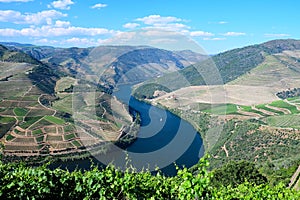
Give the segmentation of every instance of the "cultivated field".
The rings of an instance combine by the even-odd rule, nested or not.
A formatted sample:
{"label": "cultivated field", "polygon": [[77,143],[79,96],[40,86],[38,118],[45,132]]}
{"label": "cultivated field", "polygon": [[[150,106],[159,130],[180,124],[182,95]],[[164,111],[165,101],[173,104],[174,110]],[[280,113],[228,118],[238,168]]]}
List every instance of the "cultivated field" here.
{"label": "cultivated field", "polygon": [[[113,104],[117,108],[116,115],[118,118],[116,124],[112,123],[107,120],[101,120],[101,118],[112,118],[111,113],[107,106],[104,102],[110,100],[110,98],[103,100],[99,106],[103,112],[99,114],[100,118],[90,119],[85,122],[85,130],[76,128],[71,118],[73,111],[72,103],[73,99],[72,91],[68,90],[76,83],[75,79],[68,77],[64,77],[58,81],[55,90],[57,98],[52,104],[43,105],[44,99],[54,99],[39,89],[27,76],[34,65],[11,63],[0,63],[0,135],[1,141],[4,145],[4,153],[8,155],[12,154],[17,155],[22,155],[59,154],[79,151],[81,147],[95,145],[107,140],[112,141],[116,140],[119,136],[122,125],[121,121],[124,120],[131,122],[131,118],[127,111],[122,104],[115,99],[111,99]],[[85,95],[83,99],[84,104],[83,111],[89,112],[92,102],[95,102],[95,95]],[[100,97],[104,94],[96,94],[96,97]],[[100,100],[96,98],[96,102]]]}

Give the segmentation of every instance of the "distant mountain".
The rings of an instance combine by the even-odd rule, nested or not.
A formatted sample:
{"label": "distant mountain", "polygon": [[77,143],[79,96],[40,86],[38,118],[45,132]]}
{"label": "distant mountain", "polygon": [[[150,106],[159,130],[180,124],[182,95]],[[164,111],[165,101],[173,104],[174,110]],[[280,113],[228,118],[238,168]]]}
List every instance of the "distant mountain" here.
{"label": "distant mountain", "polygon": [[16,62],[21,63],[19,62],[24,62],[32,64],[39,64],[40,62],[29,55],[20,51],[16,51],[10,50],[6,47],[2,45],[0,45],[0,59],[5,62]]}
{"label": "distant mountain", "polygon": [[144,81],[148,79],[158,77],[163,75],[183,68],[203,60],[207,58],[208,56],[193,52],[189,50],[179,51],[169,51],[146,46],[104,46],[85,48],[79,48],[75,47],[71,48],[57,48],[46,46],[25,45],[16,43],[3,43],[8,45],[12,49],[22,51],[58,70],[75,77],[78,72],[82,74],[99,76],[101,83],[110,88],[115,87],[116,83],[120,82],[127,83],[136,83]]}
{"label": "distant mountain", "polygon": [[[174,52],[143,46],[102,46],[95,48],[58,48],[46,46],[36,46],[28,44],[10,43],[1,43],[0,48],[0,142],[3,142],[6,156],[17,155],[32,156],[46,154],[72,155],[86,148],[96,151],[103,151],[101,145],[102,141],[111,141],[123,146],[131,142],[139,126],[130,114],[128,108],[111,95],[112,90],[119,83],[139,82],[181,69],[206,57],[190,51]],[[75,123],[81,127],[77,130]]]}
{"label": "distant mountain", "polygon": [[32,64],[33,66],[32,70],[28,74],[28,78],[30,78],[36,86],[40,88],[43,91],[50,94],[55,92],[54,91],[55,83],[59,76],[58,77],[58,72],[56,72],[48,66],[38,60],[27,54],[21,51],[18,51],[10,50],[4,46],[0,45],[0,59],[2,62],[15,63],[23,63]]}
{"label": "distant mountain", "polygon": [[[300,41],[289,39],[287,40],[274,40],[262,44],[249,46],[228,51],[215,55],[210,58],[192,65],[176,72],[165,75],[154,80],[148,81],[144,84],[155,83],[163,85],[171,90],[176,90],[184,87],[200,85],[217,85],[230,82],[248,73],[253,69],[263,63],[268,55],[273,55],[288,51],[295,51],[300,50]],[[142,96],[142,85],[137,92]],[[151,92],[153,94],[156,89],[155,86]],[[150,89],[146,85],[148,95]],[[205,74],[210,76],[203,77]],[[277,61],[281,63],[285,61]]]}
{"label": "distant mountain", "polygon": [[[130,51],[118,57],[110,66],[114,70],[112,78],[112,83],[114,84],[118,82],[121,83],[136,83],[144,81],[152,78],[161,76],[165,74],[185,68],[188,65],[196,61],[203,60],[204,56],[200,55],[194,57],[187,53],[179,52],[175,53],[170,51],[160,49],[152,48],[143,48]],[[194,52],[193,55],[197,55]]]}
{"label": "distant mountain", "polygon": [[[134,91],[134,96],[145,100],[152,104],[165,108],[191,123],[201,134],[206,153],[211,155],[210,164],[213,168],[223,166],[227,168],[226,162],[234,161],[247,160],[255,163],[267,176],[270,183],[283,181],[287,186],[299,165],[300,142],[299,138],[300,130],[300,96],[299,92],[300,78],[300,40],[275,40],[264,43],[231,50],[215,55],[208,59],[175,72],[139,84]],[[291,170],[291,173],[283,173]]]}
{"label": "distant mountain", "polygon": [[8,47],[15,47],[13,48],[17,47],[19,48],[26,47],[32,47],[35,45],[29,44],[25,44],[14,42],[0,42],[0,44],[5,46]]}
{"label": "distant mountain", "polygon": [[[88,146],[91,150],[97,148],[104,140],[108,141],[119,142],[126,145],[131,138],[120,138],[120,134],[126,135],[124,131],[128,132],[137,126],[133,122],[128,110],[116,99],[111,96],[109,91],[93,82],[83,79],[75,79],[63,69],[64,66],[42,60],[40,61],[30,55],[15,47],[6,47],[0,44],[0,140],[4,145],[5,156],[8,156],[17,154],[21,156],[33,156],[44,154],[55,154],[58,152],[64,154],[70,154],[80,151]],[[58,59],[64,56],[67,61],[67,56],[71,55],[80,61],[80,55],[84,56],[86,49],[70,48],[63,54],[59,54]],[[89,132],[83,136],[77,130],[75,126],[75,118],[73,114],[73,109],[80,109],[80,117],[77,117],[77,124],[81,124]],[[84,91],[77,91],[73,95],[73,88],[80,84]],[[90,102],[96,101],[93,112],[92,113]],[[111,103],[118,109],[112,113]],[[49,48],[54,51],[51,55],[56,55],[54,52],[62,49]],[[25,46],[30,49],[37,48],[32,46]],[[93,85],[95,89],[90,89]],[[117,120],[113,117],[117,115]],[[79,119],[81,117],[85,118],[83,120]],[[85,154],[89,157],[89,152]],[[84,138],[82,141],[80,137]]]}

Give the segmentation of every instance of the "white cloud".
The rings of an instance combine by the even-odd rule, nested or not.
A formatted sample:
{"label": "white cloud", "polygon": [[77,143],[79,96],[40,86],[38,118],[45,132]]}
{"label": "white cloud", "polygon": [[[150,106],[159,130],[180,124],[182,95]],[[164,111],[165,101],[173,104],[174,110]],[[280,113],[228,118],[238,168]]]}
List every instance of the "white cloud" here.
{"label": "white cloud", "polygon": [[72,5],[75,3],[71,0],[59,0],[57,1],[53,1],[51,4],[51,6],[57,9],[68,10],[70,9],[70,5]]}
{"label": "white cloud", "polygon": [[112,37],[101,41],[101,44],[106,45],[123,45],[146,46],[150,46],[170,50],[179,50],[190,49],[196,52],[204,52],[195,41],[180,32],[166,31],[166,29],[145,27],[140,29],[139,31],[125,32],[119,32]]}
{"label": "white cloud", "polygon": [[162,29],[166,31],[168,31],[181,32],[185,30],[186,32],[188,28],[189,30],[190,28],[190,27],[184,24],[178,23],[170,23],[164,24],[156,23],[158,24],[154,24],[151,26],[147,28]]}
{"label": "white cloud", "polygon": [[137,18],[136,21],[140,21],[144,23],[145,24],[149,25],[158,24],[165,24],[174,22],[178,22],[183,21],[182,19],[175,17],[170,16],[164,17],[163,17],[159,15],[151,15],[141,18]]}
{"label": "white cloud", "polygon": [[102,44],[127,44],[128,41],[130,41],[134,40],[136,35],[137,35],[137,32],[122,32],[120,31],[118,32],[112,37],[101,41]]}
{"label": "white cloud", "polygon": [[97,46],[101,44],[100,40],[92,39],[94,38],[83,38],[74,37],[70,38],[62,40],[56,40],[45,38],[40,39],[36,40],[34,40],[33,44],[46,45],[50,45],[67,46],[77,46],[84,47]]}
{"label": "white cloud", "polygon": [[226,38],[216,38],[218,37],[214,38],[210,38],[206,37],[207,38],[203,38],[203,40],[210,41],[208,40],[213,41],[219,41],[226,40]]}
{"label": "white cloud", "polygon": [[159,39],[153,39],[150,41],[154,44],[160,44],[164,43],[169,44],[170,43],[174,43],[179,42],[175,39],[163,38]]}
{"label": "white cloud", "polygon": [[123,25],[124,28],[133,29],[141,25],[137,23],[127,23]]}
{"label": "white cloud", "polygon": [[51,37],[70,36],[91,36],[108,35],[116,33],[114,32],[116,31],[106,29],[104,28],[87,28],[70,26],[68,27],[60,27],[45,25],[47,26],[38,27],[34,27],[24,28],[20,30],[7,28],[5,29],[0,29],[0,36],[9,37],[21,36],[30,37]]}
{"label": "white cloud", "polygon": [[68,21],[62,21],[58,20],[55,22],[55,26],[58,27],[69,27],[70,26],[70,22]]}
{"label": "white cloud", "polygon": [[144,28],[142,32],[139,34],[145,36],[149,38],[151,37],[160,38],[160,39],[163,38],[170,38],[174,36],[183,35],[177,32],[169,31],[164,30],[166,29],[152,28]]}
{"label": "white cloud", "polygon": [[4,22],[8,22],[18,24],[36,24],[34,25],[41,24],[51,24],[53,19],[57,19],[62,17],[66,17],[67,15],[62,13],[55,10],[51,10],[43,11],[36,13],[29,13],[23,14],[17,11],[11,10],[0,10],[0,21]]}
{"label": "white cloud", "polygon": [[35,44],[48,45],[57,45],[59,42],[56,40],[51,40],[44,38],[43,39],[39,39],[34,41]]}
{"label": "white cloud", "polygon": [[240,32],[228,32],[220,35],[227,36],[241,36],[246,35],[246,33]]}
{"label": "white cloud", "polygon": [[96,4],[90,8],[94,9],[98,9],[102,8],[107,7],[107,4],[97,3],[99,4]]}
{"label": "white cloud", "polygon": [[0,36],[7,37],[20,36],[20,31],[15,29],[12,29],[7,28],[3,29],[0,29]]}
{"label": "white cloud", "polygon": [[0,2],[6,3],[15,2],[25,2],[34,1],[32,0],[0,0]]}
{"label": "white cloud", "polygon": [[277,34],[273,34],[272,32],[272,34],[268,33],[263,35],[266,37],[288,37],[291,35],[289,34],[281,33]]}
{"label": "white cloud", "polygon": [[227,24],[229,22],[223,21],[219,21],[218,24]]}
{"label": "white cloud", "polygon": [[66,45],[79,46],[96,46],[100,44],[99,42],[94,39],[90,38],[82,38],[72,37],[74,38],[70,38],[63,41],[62,42],[61,44],[65,45],[68,44]]}
{"label": "white cloud", "polygon": [[189,29],[191,28],[182,22],[186,22],[186,20],[172,16],[165,16],[155,15],[151,15],[144,17],[135,19],[135,21],[142,22],[143,30],[150,29],[159,29],[161,32],[164,31],[170,32],[171,31],[189,35]]}
{"label": "white cloud", "polygon": [[210,36],[214,36],[214,34],[209,32],[199,31],[192,31],[191,33],[190,31],[190,36],[193,36],[191,37],[196,36],[206,36],[206,37]]}

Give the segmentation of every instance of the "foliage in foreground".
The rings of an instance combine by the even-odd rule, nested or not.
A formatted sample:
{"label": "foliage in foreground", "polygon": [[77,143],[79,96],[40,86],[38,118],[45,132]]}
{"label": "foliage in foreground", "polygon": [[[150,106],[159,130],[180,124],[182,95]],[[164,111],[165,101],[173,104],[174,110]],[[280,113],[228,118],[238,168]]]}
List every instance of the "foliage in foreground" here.
{"label": "foliage in foreground", "polygon": [[202,158],[197,166],[197,173],[195,174],[187,169],[179,169],[178,174],[174,177],[168,177],[164,176],[160,173],[153,175],[149,172],[136,173],[133,169],[123,172],[110,166],[102,170],[97,169],[96,167],[88,171],[83,172],[79,171],[70,172],[58,169],[54,170],[47,169],[45,166],[36,168],[28,167],[21,164],[8,164],[0,163],[0,199],[43,199],[53,198],[68,199],[164,199],[300,199],[300,193],[293,190],[287,189],[284,185],[280,184],[274,187],[270,187],[265,184],[257,185],[247,182],[234,187],[230,185],[216,188],[212,187],[210,180],[212,175],[206,171],[208,164],[207,159]]}
{"label": "foliage in foreground", "polygon": [[256,167],[255,164],[247,161],[241,161],[237,162],[231,161],[221,167],[214,170],[213,172],[214,176],[211,180],[211,185],[218,188],[219,187],[226,186],[226,187],[230,185],[234,187],[238,187],[238,186],[246,181],[251,182],[249,183],[254,183],[257,185],[266,184],[268,180],[267,179],[266,177],[262,175]]}

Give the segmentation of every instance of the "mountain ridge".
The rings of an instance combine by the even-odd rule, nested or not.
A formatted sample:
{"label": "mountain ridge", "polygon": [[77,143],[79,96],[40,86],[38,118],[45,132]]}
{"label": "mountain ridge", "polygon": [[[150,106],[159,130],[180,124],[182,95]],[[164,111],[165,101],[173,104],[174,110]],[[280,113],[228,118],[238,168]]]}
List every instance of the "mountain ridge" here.
{"label": "mountain ridge", "polygon": [[[252,45],[223,52],[213,56],[205,60],[192,65],[174,73],[171,73],[159,78],[145,82],[145,84],[149,84],[154,83],[162,85],[173,91],[183,87],[202,85],[219,85],[228,83],[249,72],[263,62],[267,54],[277,54],[289,50],[300,50],[300,40],[286,39],[288,40],[273,40],[260,44]],[[154,95],[155,88],[150,92]],[[141,93],[142,88],[140,87],[138,93]],[[203,77],[203,75],[207,75],[209,77]],[[150,90],[148,86],[146,90]],[[182,80],[181,83],[177,80]],[[136,96],[140,98],[140,95]]]}

